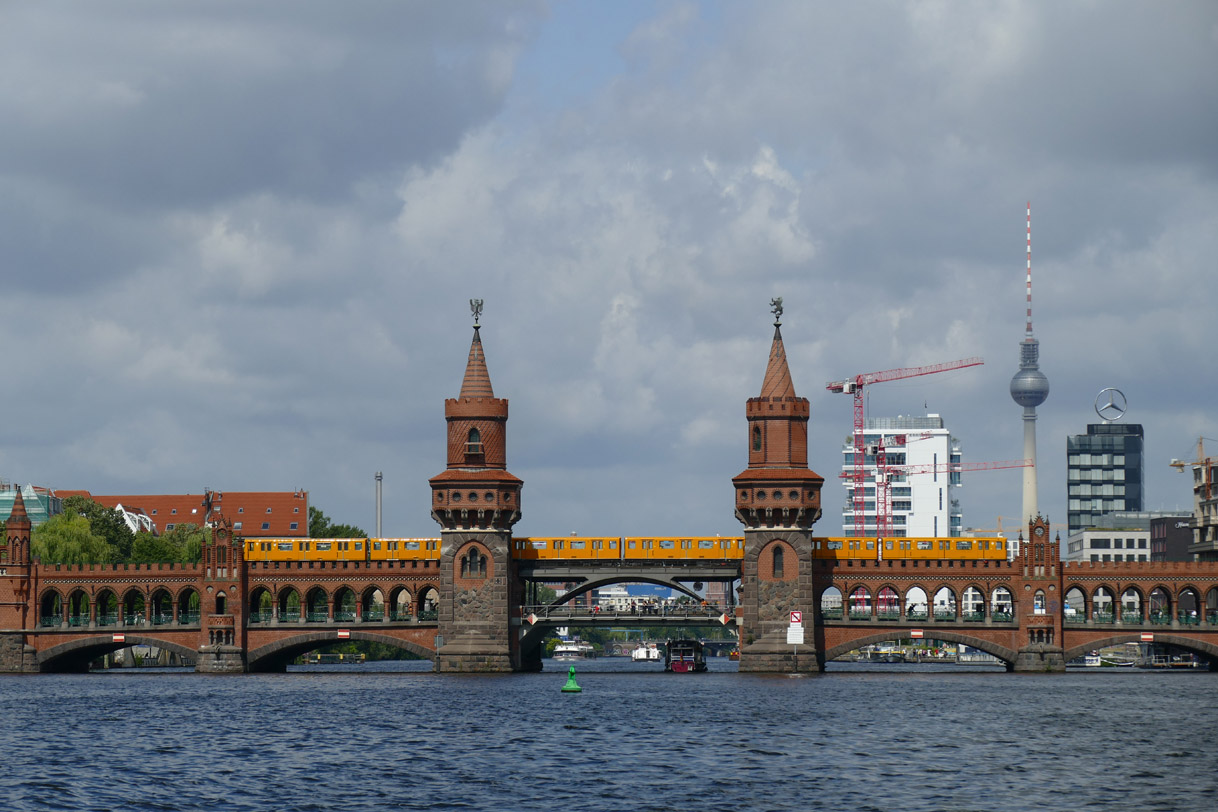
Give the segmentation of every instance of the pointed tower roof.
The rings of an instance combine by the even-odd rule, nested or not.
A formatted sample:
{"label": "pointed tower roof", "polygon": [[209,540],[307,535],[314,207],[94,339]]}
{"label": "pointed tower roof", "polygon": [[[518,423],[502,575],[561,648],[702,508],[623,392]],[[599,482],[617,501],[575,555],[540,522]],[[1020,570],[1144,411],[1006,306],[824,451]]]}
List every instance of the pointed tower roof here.
{"label": "pointed tower roof", "polygon": [[494,398],[494,394],[486,364],[485,356],[480,338],[479,325],[475,325],[473,337],[459,399],[476,398]]}
{"label": "pointed tower roof", "polygon": [[19,521],[28,520],[28,515],[24,503],[22,492],[20,486],[17,486],[16,493],[12,509],[9,518],[9,522],[15,519]]}
{"label": "pointed tower roof", "polygon": [[772,346],[760,396],[764,398],[780,399],[796,397],[788,365],[779,325],[776,323]]}

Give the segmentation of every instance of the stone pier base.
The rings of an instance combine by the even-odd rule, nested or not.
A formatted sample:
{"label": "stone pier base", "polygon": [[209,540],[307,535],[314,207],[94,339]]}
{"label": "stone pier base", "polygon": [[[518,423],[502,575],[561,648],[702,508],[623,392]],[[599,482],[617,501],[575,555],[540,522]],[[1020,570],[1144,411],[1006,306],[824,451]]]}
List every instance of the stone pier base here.
{"label": "stone pier base", "polygon": [[39,671],[36,651],[33,646],[27,645],[24,641],[24,633],[0,633],[0,673],[35,673]]}
{"label": "stone pier base", "polygon": [[1037,644],[1020,649],[1011,670],[1020,673],[1056,673],[1065,671],[1065,662],[1062,648],[1043,644]]}
{"label": "stone pier base", "polygon": [[215,645],[199,647],[196,671],[202,673],[233,674],[245,673],[247,669],[243,650],[235,646]]}
{"label": "stone pier base", "polygon": [[457,673],[510,673],[516,670],[513,666],[510,652],[504,642],[473,635],[465,635],[441,646],[437,651],[435,661],[436,672]]}
{"label": "stone pier base", "polygon": [[768,635],[752,644],[741,648],[739,664],[739,672],[746,673],[818,673],[823,670],[816,647],[812,645],[801,645],[797,647],[786,644],[784,635]]}

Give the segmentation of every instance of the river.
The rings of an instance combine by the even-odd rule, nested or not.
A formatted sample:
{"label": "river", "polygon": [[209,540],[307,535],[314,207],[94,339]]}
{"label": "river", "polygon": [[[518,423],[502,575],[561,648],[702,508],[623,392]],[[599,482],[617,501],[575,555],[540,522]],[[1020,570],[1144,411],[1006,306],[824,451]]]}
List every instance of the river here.
{"label": "river", "polygon": [[830,664],[827,674],[805,677],[744,675],[728,660],[712,659],[710,674],[658,674],[660,666],[604,659],[576,664],[582,694],[560,694],[568,664],[548,661],[540,674],[483,676],[435,675],[426,661],[298,668],[281,675],[209,676],[149,669],[90,674],[0,677],[0,757],[3,767],[0,802],[5,810],[573,810],[577,812],[632,810],[1087,810],[1210,810],[1218,808],[1218,752],[1208,741],[1218,722],[1214,695],[1218,673],[1094,669],[1055,675],[1020,675],[967,666],[877,666]]}

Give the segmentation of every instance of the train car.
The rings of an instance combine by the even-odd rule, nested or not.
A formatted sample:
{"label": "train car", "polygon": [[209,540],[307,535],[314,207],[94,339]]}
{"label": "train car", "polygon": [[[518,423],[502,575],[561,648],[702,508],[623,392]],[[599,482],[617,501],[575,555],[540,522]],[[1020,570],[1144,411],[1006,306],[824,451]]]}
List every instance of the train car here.
{"label": "train car", "polygon": [[368,538],[348,539],[258,538],[245,540],[245,556],[247,561],[347,560],[367,560]]}
{"label": "train car", "polygon": [[366,546],[369,560],[377,561],[388,560],[440,560],[440,538],[369,538]]}
{"label": "train car", "polygon": [[681,538],[653,537],[515,537],[512,544],[513,558],[527,560],[712,560],[739,559],[743,557],[743,537],[703,537]]}
{"label": "train car", "polygon": [[511,551],[513,558],[524,560],[608,560],[621,558],[621,547],[622,539],[610,537],[513,537]]}
{"label": "train car", "polygon": [[1000,537],[972,538],[942,538],[898,537],[881,539],[858,537],[825,537],[813,539],[813,557],[817,559],[848,560],[1007,560],[1007,539]]}
{"label": "train car", "polygon": [[439,539],[382,539],[368,538],[340,539],[261,538],[245,540],[245,556],[247,561],[329,561],[410,560],[439,559]]}
{"label": "train car", "polygon": [[623,559],[628,560],[659,560],[668,559],[691,560],[719,560],[742,559],[744,551],[744,541],[742,537],[688,537],[684,538],[648,537],[626,537],[624,541],[624,550]]}

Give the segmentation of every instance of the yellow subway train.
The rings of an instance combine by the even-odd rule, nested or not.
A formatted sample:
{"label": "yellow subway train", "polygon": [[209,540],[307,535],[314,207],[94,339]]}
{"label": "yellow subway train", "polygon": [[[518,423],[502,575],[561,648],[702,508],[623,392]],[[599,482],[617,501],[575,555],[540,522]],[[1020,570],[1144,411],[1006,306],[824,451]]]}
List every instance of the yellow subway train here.
{"label": "yellow subway train", "polygon": [[[511,557],[521,560],[722,560],[743,559],[745,540],[741,537],[567,537],[512,537]],[[920,538],[814,537],[812,541],[812,558],[825,560],[1006,560],[1008,541],[1001,537],[967,538]],[[346,539],[259,538],[245,540],[246,561],[358,560],[363,561],[396,560],[438,560],[440,556],[440,538],[368,538]]]}

